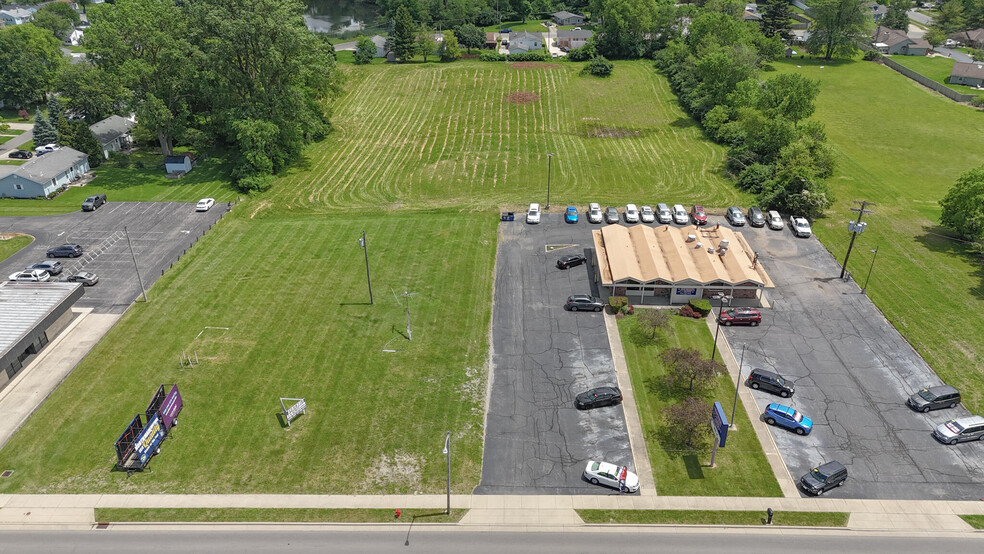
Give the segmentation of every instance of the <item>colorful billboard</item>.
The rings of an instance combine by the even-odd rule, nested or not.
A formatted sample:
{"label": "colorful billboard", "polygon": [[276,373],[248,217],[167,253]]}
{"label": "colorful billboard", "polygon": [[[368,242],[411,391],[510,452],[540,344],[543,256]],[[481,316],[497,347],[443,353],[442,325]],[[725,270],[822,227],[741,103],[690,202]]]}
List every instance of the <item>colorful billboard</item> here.
{"label": "colorful billboard", "polygon": [[118,462],[122,463],[132,451],[135,440],[143,428],[140,416],[138,413],[117,440],[115,446]]}
{"label": "colorful billboard", "polygon": [[152,417],[154,414],[158,414],[166,431],[170,431],[175,421],[183,406],[183,402],[176,384],[171,386],[170,391],[165,395],[165,385],[161,385],[150,402],[146,412],[148,418]]}
{"label": "colorful billboard", "polygon": [[153,455],[166,434],[165,430],[158,415],[154,415],[148,422],[134,444],[134,450],[139,457],[139,461],[141,465],[146,465]]}

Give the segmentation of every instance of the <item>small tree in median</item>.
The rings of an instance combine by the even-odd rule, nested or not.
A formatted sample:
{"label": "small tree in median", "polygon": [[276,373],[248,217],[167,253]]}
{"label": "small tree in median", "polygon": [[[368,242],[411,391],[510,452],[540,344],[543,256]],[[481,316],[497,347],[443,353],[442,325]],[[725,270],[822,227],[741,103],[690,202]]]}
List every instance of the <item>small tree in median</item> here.
{"label": "small tree in median", "polygon": [[670,348],[661,352],[660,357],[666,369],[666,380],[670,386],[683,388],[692,391],[709,387],[717,377],[723,373],[725,367],[717,361],[702,358],[699,352],[695,349]]}
{"label": "small tree in median", "polygon": [[712,435],[709,422],[712,407],[703,399],[691,396],[680,402],[667,407],[664,411],[668,426],[672,429],[673,436],[678,437],[682,444],[691,448],[706,446],[708,440]]}
{"label": "small tree in median", "polygon": [[647,331],[651,331],[651,339],[655,339],[658,331],[662,330],[668,335],[672,334],[673,330],[670,324],[670,315],[667,310],[653,309],[647,309],[638,311],[638,321],[641,328]]}

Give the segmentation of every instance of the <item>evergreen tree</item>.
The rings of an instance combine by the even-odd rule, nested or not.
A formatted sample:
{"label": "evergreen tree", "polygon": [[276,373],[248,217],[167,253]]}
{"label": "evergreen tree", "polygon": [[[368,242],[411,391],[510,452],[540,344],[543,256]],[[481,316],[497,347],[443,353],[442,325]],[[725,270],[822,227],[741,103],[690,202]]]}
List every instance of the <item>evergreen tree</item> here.
{"label": "evergreen tree", "polygon": [[53,95],[49,95],[47,104],[49,121],[59,132],[66,122],[63,104],[57,96]]}
{"label": "evergreen tree", "polygon": [[89,161],[90,167],[98,167],[103,162],[102,148],[89,127],[84,121],[79,120],[77,121],[65,121],[59,129],[59,144],[69,147],[89,155]]}
{"label": "evergreen tree", "polygon": [[56,143],[58,140],[58,134],[56,130],[49,120],[41,113],[40,108],[36,110],[35,123],[33,130],[34,143],[39,146],[51,143]]}
{"label": "evergreen tree", "polygon": [[400,62],[405,62],[410,60],[416,53],[417,46],[416,39],[417,30],[412,19],[409,11],[404,5],[400,5],[396,12],[393,25],[392,48],[393,52]]}
{"label": "evergreen tree", "polygon": [[907,12],[912,8],[912,0],[894,0],[889,7],[885,17],[881,20],[880,24],[885,27],[900,30],[907,32],[909,23]]}
{"label": "evergreen tree", "polygon": [[376,47],[374,42],[368,37],[364,36],[360,36],[357,45],[357,49],[354,55],[355,64],[360,65],[370,64],[376,53]]}
{"label": "evergreen tree", "polygon": [[790,22],[792,14],[788,0],[768,0],[764,4],[762,15],[762,34],[767,37],[779,35],[781,39],[788,39],[790,35]]}

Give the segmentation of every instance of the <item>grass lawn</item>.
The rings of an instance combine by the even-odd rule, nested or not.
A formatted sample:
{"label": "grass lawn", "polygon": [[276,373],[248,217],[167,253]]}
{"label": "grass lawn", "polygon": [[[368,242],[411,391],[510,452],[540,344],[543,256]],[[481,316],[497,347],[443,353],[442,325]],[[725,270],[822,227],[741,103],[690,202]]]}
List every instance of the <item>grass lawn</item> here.
{"label": "grass lawn", "polygon": [[278,509],[248,508],[193,508],[159,509],[99,508],[95,509],[95,521],[100,522],[200,522],[204,523],[229,522],[294,522],[371,523],[392,523],[396,522],[417,524],[426,523],[457,523],[468,511],[464,509],[452,509],[450,516],[436,509],[401,509],[401,519],[395,519],[395,509]]}
{"label": "grass lawn", "polygon": [[0,135],[6,135],[15,136],[23,134],[23,133],[27,131],[20,129],[6,129],[8,130],[0,131]]}
{"label": "grass lawn", "polygon": [[[452,431],[452,490],[469,494],[480,479],[491,294],[497,221],[495,214],[465,216],[442,212],[347,214],[343,218],[306,215],[252,218],[258,204],[245,203],[219,223],[149,291],[150,303],[136,303],[0,452],[0,468],[15,470],[12,477],[0,480],[0,493],[294,493],[315,494],[444,493],[446,473],[442,450],[445,432]],[[145,472],[131,476],[114,471],[114,442],[160,383],[179,383],[184,401],[179,425]],[[279,397],[306,397],[308,411],[285,429],[279,421]],[[367,231],[375,305],[369,306],[362,250],[356,240]],[[415,291],[411,306],[413,342],[404,338],[405,315],[393,292]],[[193,369],[178,367],[181,350],[196,351],[202,363]],[[195,339],[204,326],[230,327],[230,331],[212,330]]]}
{"label": "grass lawn", "polygon": [[18,235],[12,236],[5,234],[0,234],[0,262],[8,258],[20,250],[33,242],[34,238],[27,235]]}
{"label": "grass lawn", "polygon": [[[764,525],[768,519],[764,511],[723,511],[701,510],[576,510],[585,523],[602,524],[664,524],[687,525],[740,525],[751,526]],[[777,526],[822,527],[845,527],[850,514],[842,512],[803,512],[779,511],[774,513],[772,525]]]}
{"label": "grass lawn", "polygon": [[976,529],[984,529],[984,515],[964,515],[959,516],[969,524]]}
{"label": "grass lawn", "polygon": [[[616,62],[613,77],[606,79],[580,75],[581,64],[566,62],[536,64],[531,68],[516,68],[514,64],[471,61],[437,64],[347,66],[346,94],[336,104],[332,120],[336,131],[321,143],[309,147],[302,162],[274,183],[265,205],[268,210],[329,212],[337,209],[454,207],[465,210],[497,210],[545,200],[549,153],[555,153],[551,165],[551,203],[560,206],[598,202],[609,205],[701,202],[710,208],[749,204],[751,197],[737,190],[720,176],[726,150],[703,138],[698,127],[681,111],[664,78],[653,69],[651,61]],[[539,99],[522,105],[509,100],[512,93],[532,93]]]}
{"label": "grass lawn", "polygon": [[892,60],[929,78],[953,90],[962,94],[983,95],[984,91],[967,86],[947,83],[947,80],[951,73],[955,62],[952,58],[936,56],[931,57],[923,56],[891,56]]}
{"label": "grass lawn", "polygon": [[15,137],[12,136],[0,135],[0,145],[1,145]]}
{"label": "grass lawn", "polygon": [[486,32],[498,32],[502,29],[509,29],[513,32],[527,31],[530,32],[546,32],[547,28],[541,23],[544,21],[553,21],[549,18],[543,19],[534,19],[530,18],[524,24],[521,20],[511,21],[502,21],[501,25],[493,25],[482,28]]}
{"label": "grass lawn", "polygon": [[[705,321],[672,316],[673,336],[653,342],[637,327],[637,319],[631,316],[619,320],[619,329],[641,421],[658,494],[672,496],[781,496],[781,491],[743,408],[739,406],[734,413],[739,431],[728,435],[727,446],[718,450],[714,469],[706,467],[710,460],[710,447],[698,451],[684,450],[673,441],[673,430],[666,425],[662,412],[668,406],[687,397],[690,393],[667,388],[663,379],[665,371],[658,355],[662,349],[671,347],[696,348],[705,356],[709,356],[712,348],[712,338]],[[717,385],[704,396],[709,402],[720,401],[730,414],[736,384],[725,374],[717,380]]]}
{"label": "grass lawn", "polygon": [[9,108],[0,108],[0,122],[11,123],[9,122],[24,123],[29,123],[33,121],[35,110],[33,106],[27,109],[30,115],[27,120],[21,118],[18,114],[19,109]]}
{"label": "grass lawn", "polygon": [[[237,200],[237,193],[232,187],[228,177],[228,168],[218,159],[201,160],[190,173],[179,179],[168,179],[165,175],[162,156],[138,151],[129,157],[134,165],[125,169],[107,161],[95,171],[95,178],[84,187],[72,187],[51,200],[0,199],[0,216],[52,215],[78,210],[81,203],[87,196],[98,193],[105,193],[110,201],[196,202],[202,197],[214,197],[219,204]],[[145,166],[142,170],[135,166],[141,162]]]}
{"label": "grass lawn", "polygon": [[27,162],[27,160],[11,159],[0,159],[0,165],[22,165]]}
{"label": "grass lawn", "polygon": [[961,390],[966,406],[974,413],[984,412],[984,319],[974,315],[984,312],[984,273],[980,259],[938,225],[940,210],[938,202],[961,174],[984,163],[982,112],[950,101],[886,67],[862,61],[832,63],[819,60],[796,60],[775,62],[778,71],[797,72],[822,82],[815,117],[825,123],[829,140],[837,155],[838,168],[829,182],[837,200],[827,217],[813,223],[814,232],[838,260],[843,260],[850,238],[845,222],[854,217],[852,200],[864,199],[878,203],[873,213],[864,217],[868,228],[857,240],[848,268],[859,280],[864,278],[872,259],[869,249],[879,248],[867,294],[945,381]]}

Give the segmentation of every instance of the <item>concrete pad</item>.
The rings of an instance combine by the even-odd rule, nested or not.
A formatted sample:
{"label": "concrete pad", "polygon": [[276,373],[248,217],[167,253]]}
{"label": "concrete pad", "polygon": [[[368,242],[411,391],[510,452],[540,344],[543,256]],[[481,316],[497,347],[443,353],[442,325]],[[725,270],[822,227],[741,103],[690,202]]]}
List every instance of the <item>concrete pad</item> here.
{"label": "concrete pad", "polygon": [[934,531],[938,530],[955,531],[969,531],[974,529],[957,515],[930,515],[908,514],[874,513],[852,513],[848,521],[848,528],[853,529],[885,529],[915,531]]}
{"label": "concrete pad", "polygon": [[92,508],[47,508],[43,507],[25,508],[8,507],[0,509],[0,524],[82,524],[91,525],[94,521],[94,512]]}

